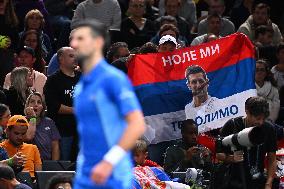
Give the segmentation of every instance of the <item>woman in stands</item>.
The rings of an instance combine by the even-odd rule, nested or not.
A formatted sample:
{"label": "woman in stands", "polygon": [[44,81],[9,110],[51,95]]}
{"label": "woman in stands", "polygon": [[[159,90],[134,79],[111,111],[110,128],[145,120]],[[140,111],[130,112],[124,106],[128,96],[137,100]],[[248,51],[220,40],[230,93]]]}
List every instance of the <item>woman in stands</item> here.
{"label": "woman in stands", "polygon": [[33,80],[32,75],[29,69],[25,67],[15,67],[11,73],[11,87],[7,90],[4,91],[6,95],[7,103],[10,109],[12,115],[24,115],[24,107],[27,97],[32,91],[31,92],[31,87],[33,84]]}
{"label": "woman in stands", "polygon": [[[43,57],[43,52],[44,54],[42,47],[42,41],[40,37],[40,33],[35,30],[27,30],[29,31],[25,31],[20,39],[19,48],[22,48],[23,46],[27,46],[31,47],[35,51],[36,61],[35,61],[33,69],[42,73],[45,73],[45,67],[46,63]],[[18,66],[17,64],[16,62],[16,66]]]}
{"label": "woman in stands", "polygon": [[2,140],[6,139],[5,131],[6,127],[8,121],[11,116],[11,114],[8,106],[4,104],[0,104],[0,142],[2,142]]}
{"label": "woman in stands", "polygon": [[33,141],[33,142],[38,148],[40,152],[41,158],[43,160],[59,160],[60,156],[59,145],[60,136],[56,126],[54,122],[49,118],[45,116],[45,114],[46,106],[40,93],[35,92],[35,93],[30,94],[28,98],[27,99],[25,106],[25,113],[30,122],[35,122],[36,124],[35,130],[33,132],[33,136],[28,139]]}
{"label": "woman in stands", "polygon": [[26,14],[24,24],[24,31],[19,34],[20,38],[22,36],[25,31],[31,30],[35,30],[39,33],[41,42],[42,42],[43,56],[46,61],[49,61],[52,55],[52,49],[50,39],[48,35],[43,31],[45,23],[44,17],[40,11],[36,9],[32,9],[34,10],[31,10]]}
{"label": "woman in stands", "polygon": [[255,82],[258,96],[264,97],[267,101],[269,105],[270,114],[268,119],[273,122],[277,119],[280,107],[279,93],[277,88],[277,84],[270,70],[269,66],[265,60],[257,60],[256,63],[256,67]]}

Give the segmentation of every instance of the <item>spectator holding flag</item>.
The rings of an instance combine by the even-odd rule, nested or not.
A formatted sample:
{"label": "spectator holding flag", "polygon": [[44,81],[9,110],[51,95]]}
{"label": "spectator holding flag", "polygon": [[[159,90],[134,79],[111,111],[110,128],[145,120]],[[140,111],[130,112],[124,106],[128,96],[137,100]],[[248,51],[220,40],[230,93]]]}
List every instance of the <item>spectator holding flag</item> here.
{"label": "spectator holding flag", "polygon": [[177,49],[178,45],[177,41],[175,40],[177,39],[170,35],[166,35],[162,37],[159,41],[158,52],[171,52]]}

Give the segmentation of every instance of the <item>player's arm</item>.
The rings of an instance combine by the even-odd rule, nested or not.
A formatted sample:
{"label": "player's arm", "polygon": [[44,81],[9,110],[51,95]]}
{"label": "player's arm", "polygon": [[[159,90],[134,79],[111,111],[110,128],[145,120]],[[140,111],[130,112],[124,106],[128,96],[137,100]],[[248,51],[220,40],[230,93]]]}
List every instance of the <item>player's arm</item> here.
{"label": "player's arm", "polygon": [[121,138],[118,144],[112,147],[104,157],[102,161],[99,163],[93,168],[91,177],[94,182],[98,184],[104,184],[112,172],[114,166],[123,158],[127,151],[131,149],[134,145],[136,141],[136,140],[140,138],[144,132],[146,127],[145,126],[143,115],[141,111],[137,110],[136,110],[126,115],[127,126],[124,133]]}
{"label": "player's arm", "polygon": [[[124,118],[127,124],[121,137],[116,145],[112,146],[108,152],[104,156],[101,162],[94,166],[92,171],[91,178],[95,183],[100,184],[104,184],[110,175],[111,175],[113,167],[118,164],[121,160],[126,154],[135,144],[136,140],[140,138],[146,129],[144,120],[138,100],[134,92],[130,83],[126,78],[122,77],[118,77],[114,82],[112,78],[105,79],[106,89],[117,106],[121,114],[124,115]],[[116,81],[116,85],[112,84]]]}
{"label": "player's arm", "polygon": [[137,110],[128,114],[125,119],[126,119],[127,123],[127,127],[118,144],[118,145],[126,151],[130,150],[134,145],[137,139],[139,139],[143,134],[145,130],[145,124],[142,112],[138,110]]}

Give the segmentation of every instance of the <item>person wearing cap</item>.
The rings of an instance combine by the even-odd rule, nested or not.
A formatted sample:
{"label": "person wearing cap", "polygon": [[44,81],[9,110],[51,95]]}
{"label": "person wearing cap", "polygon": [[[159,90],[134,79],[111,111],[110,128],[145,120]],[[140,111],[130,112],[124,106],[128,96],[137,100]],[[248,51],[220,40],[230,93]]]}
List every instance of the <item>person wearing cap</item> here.
{"label": "person wearing cap", "polygon": [[[0,142],[0,147],[4,148],[7,152],[9,157],[13,157],[15,154],[19,153],[25,157],[26,161],[23,166],[23,171],[27,171],[30,173],[31,177],[35,177],[35,171],[41,171],[42,169],[42,164],[39,151],[37,147],[35,145],[31,144],[24,143],[25,138],[28,130],[29,124],[28,120],[23,116],[21,115],[14,115],[8,120],[6,132],[7,133],[8,139],[7,139],[1,143]],[[20,166],[19,169],[21,169]]]}
{"label": "person wearing cap", "polygon": [[175,50],[176,50],[178,45],[176,40],[173,36],[169,35],[166,35],[162,37],[159,41],[158,52],[171,52]]}
{"label": "person wearing cap", "polygon": [[[32,73],[33,83],[32,89],[33,89],[41,94],[43,94],[43,88],[47,78],[44,74],[33,69],[33,64],[35,63],[36,59],[34,50],[30,47],[26,46],[24,46],[18,51],[18,55],[17,59],[19,63],[20,66],[23,66],[29,68]],[[8,73],[5,78],[4,84],[3,87],[5,89],[9,89],[11,85],[11,73]]]}
{"label": "person wearing cap", "polygon": [[131,155],[129,151],[135,144],[136,140],[141,137],[145,129],[145,125],[143,115],[137,97],[136,97],[130,82],[125,74],[108,64],[103,57],[103,49],[105,42],[105,26],[101,23],[91,20],[86,20],[79,23],[73,28],[70,38],[70,46],[74,48],[78,53],[80,58],[84,60],[82,66],[83,74],[75,90],[75,113],[78,123],[78,129],[80,141],[80,151],[77,162],[77,168],[75,182],[75,189],[94,189],[98,188],[119,189],[129,189],[132,185],[131,181],[132,177],[132,166]]}

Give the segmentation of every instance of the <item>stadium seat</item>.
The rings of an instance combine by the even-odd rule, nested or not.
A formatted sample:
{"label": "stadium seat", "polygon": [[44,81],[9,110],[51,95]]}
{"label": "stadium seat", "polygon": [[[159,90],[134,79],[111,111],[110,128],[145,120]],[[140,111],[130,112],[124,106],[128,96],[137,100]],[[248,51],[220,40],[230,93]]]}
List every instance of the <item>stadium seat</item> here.
{"label": "stadium seat", "polygon": [[46,189],[46,187],[50,178],[57,174],[62,174],[67,175],[73,177],[75,176],[75,172],[73,171],[36,171],[36,172],[35,176],[36,174],[37,184],[37,189]]}
{"label": "stadium seat", "polygon": [[16,178],[19,182],[27,185],[33,188],[33,181],[31,177],[29,172],[23,171],[25,172],[20,172],[16,174]]}
{"label": "stadium seat", "polygon": [[42,162],[42,170],[45,171],[67,171],[70,166],[72,165],[71,161],[56,161],[50,160],[46,160]]}

